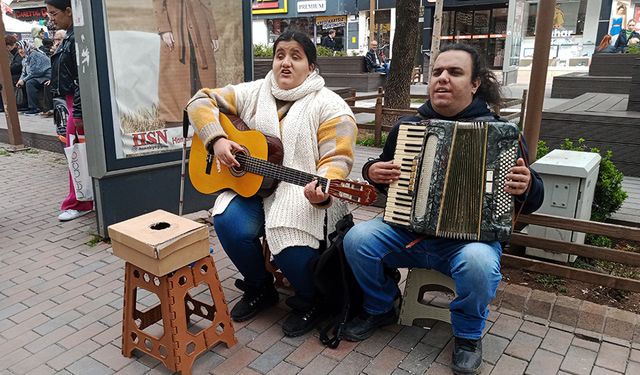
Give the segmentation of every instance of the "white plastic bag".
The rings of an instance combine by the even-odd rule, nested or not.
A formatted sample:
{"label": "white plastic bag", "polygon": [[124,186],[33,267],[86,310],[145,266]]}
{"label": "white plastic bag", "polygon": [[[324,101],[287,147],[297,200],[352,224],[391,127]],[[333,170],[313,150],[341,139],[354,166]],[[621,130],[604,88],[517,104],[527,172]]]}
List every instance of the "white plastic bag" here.
{"label": "white plastic bag", "polygon": [[92,179],[89,174],[86,147],[85,143],[78,142],[78,138],[74,137],[75,141],[72,145],[64,149],[67,158],[69,170],[70,171],[77,201],[93,201],[93,196]]}

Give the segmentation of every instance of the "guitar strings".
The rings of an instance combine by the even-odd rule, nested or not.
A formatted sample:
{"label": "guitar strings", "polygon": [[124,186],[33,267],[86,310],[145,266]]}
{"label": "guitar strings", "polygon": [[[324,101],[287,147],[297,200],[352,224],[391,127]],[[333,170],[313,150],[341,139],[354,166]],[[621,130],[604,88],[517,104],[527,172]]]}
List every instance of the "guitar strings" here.
{"label": "guitar strings", "polygon": [[301,186],[304,186],[314,180],[318,180],[322,188],[326,189],[328,179],[308,173],[272,163],[264,160],[255,158],[244,154],[236,154],[236,157],[241,164],[244,170],[270,178],[283,181]]}

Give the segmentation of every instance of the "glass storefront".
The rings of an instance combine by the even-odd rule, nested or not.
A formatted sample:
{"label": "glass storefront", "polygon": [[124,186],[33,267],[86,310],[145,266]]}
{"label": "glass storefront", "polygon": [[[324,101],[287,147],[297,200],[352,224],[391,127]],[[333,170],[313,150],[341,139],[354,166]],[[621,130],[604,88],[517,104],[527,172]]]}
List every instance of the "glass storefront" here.
{"label": "glass storefront", "polygon": [[288,30],[300,31],[312,37],[315,37],[315,24],[314,17],[299,17],[297,18],[290,18],[268,19],[266,20],[268,33],[268,43],[271,44],[278,38],[278,36]]}
{"label": "glass storefront", "polygon": [[[555,7],[551,40],[551,45],[549,54],[550,66],[587,66],[588,58],[593,52],[595,34],[585,28],[593,29],[596,24],[588,25],[586,21],[588,0],[559,0]],[[520,53],[520,66],[530,65],[533,56],[536,21],[538,9],[538,1],[527,1],[524,8],[525,16],[524,40]]]}
{"label": "glass storefront", "polygon": [[485,58],[490,68],[495,69],[501,69],[503,64],[504,56],[504,51],[507,34],[507,7],[502,8],[482,9],[477,10],[471,9],[447,10],[443,12],[442,25],[442,36],[441,41],[442,45],[458,42],[468,43],[476,47]]}

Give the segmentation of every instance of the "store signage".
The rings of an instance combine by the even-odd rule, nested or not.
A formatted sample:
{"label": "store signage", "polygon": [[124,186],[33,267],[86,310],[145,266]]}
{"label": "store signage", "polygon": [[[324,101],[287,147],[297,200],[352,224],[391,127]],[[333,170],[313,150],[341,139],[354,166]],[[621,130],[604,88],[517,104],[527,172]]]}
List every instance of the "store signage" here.
{"label": "store signage", "polygon": [[574,32],[573,30],[559,29],[553,29],[552,34],[552,38],[570,38]]}
{"label": "store signage", "polygon": [[47,19],[47,11],[45,7],[38,7],[40,8],[22,9],[18,9],[14,10],[14,15],[16,19],[23,21],[38,21],[43,19]]}
{"label": "store signage", "polygon": [[316,25],[321,27],[324,29],[329,29],[337,27],[341,27],[345,26],[346,22],[346,16],[317,16],[316,19]]}
{"label": "store signage", "polygon": [[326,0],[314,0],[312,1],[298,1],[297,5],[297,9],[298,13],[318,12],[322,12],[326,11]]}
{"label": "store signage", "polygon": [[265,14],[286,13],[288,12],[287,5],[287,0],[252,0],[252,14]]}

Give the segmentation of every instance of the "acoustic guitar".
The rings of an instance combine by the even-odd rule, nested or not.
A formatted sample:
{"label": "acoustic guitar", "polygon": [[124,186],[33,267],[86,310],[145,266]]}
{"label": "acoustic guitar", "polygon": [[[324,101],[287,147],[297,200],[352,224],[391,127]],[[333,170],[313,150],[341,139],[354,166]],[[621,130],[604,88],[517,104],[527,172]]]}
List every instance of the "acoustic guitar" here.
{"label": "acoustic guitar", "polygon": [[304,186],[312,181],[317,180],[323,191],[339,199],[362,205],[370,205],[376,200],[376,189],[370,184],[346,180],[328,179],[281,165],[283,157],[283,148],[281,142],[278,138],[267,136],[258,131],[249,129],[240,118],[220,113],[220,123],[228,138],[242,146],[244,150],[235,154],[236,160],[240,163],[240,167],[229,168],[220,163],[216,162],[214,156],[207,149],[197,134],[193,136],[189,161],[189,176],[194,187],[203,194],[210,194],[229,189],[244,197],[249,197],[257,194],[264,197],[270,195],[275,189],[279,181]]}

